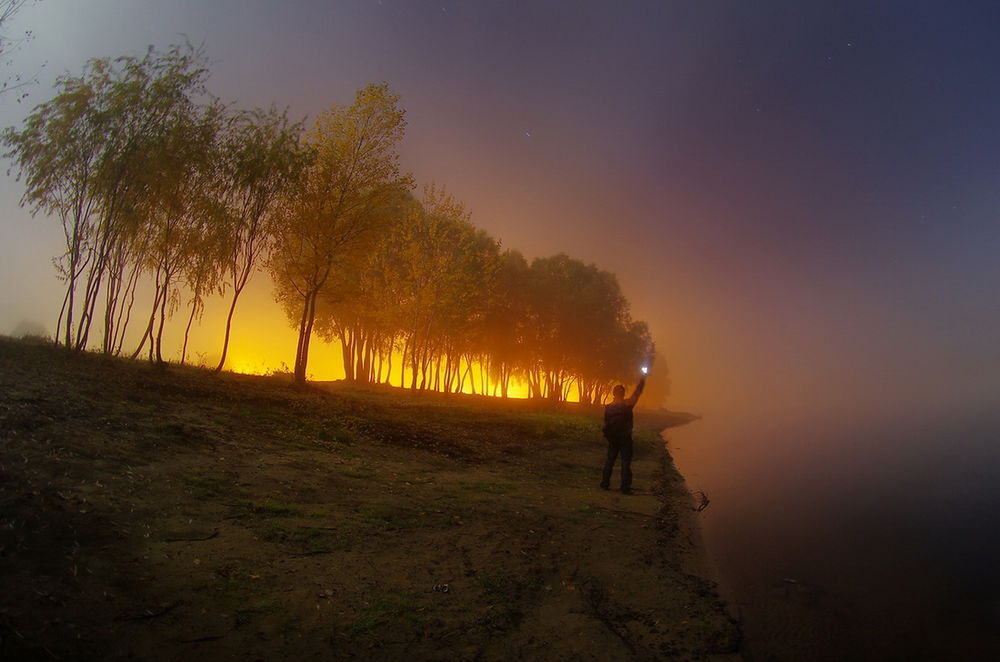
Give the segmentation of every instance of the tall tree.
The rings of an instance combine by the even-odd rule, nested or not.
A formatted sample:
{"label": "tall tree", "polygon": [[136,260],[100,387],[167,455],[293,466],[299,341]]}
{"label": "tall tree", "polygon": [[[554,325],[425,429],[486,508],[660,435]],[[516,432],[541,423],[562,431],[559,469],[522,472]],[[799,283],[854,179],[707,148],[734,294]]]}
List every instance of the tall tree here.
{"label": "tall tree", "polygon": [[489,375],[499,387],[502,397],[508,397],[511,380],[518,375],[523,376],[527,361],[528,313],[529,265],[520,252],[509,250],[503,252],[495,281],[486,298],[488,302],[484,326],[484,335],[480,361],[488,364]]}
{"label": "tall tree", "polygon": [[318,299],[328,286],[332,274],[356,252],[367,249],[383,222],[380,212],[390,201],[412,188],[412,178],[400,172],[396,150],[405,130],[404,112],[398,105],[398,97],[384,84],[372,84],[359,90],[352,106],[334,106],[319,116],[307,139],[313,157],[301,180],[281,207],[274,250],[269,261],[278,300],[282,303],[292,323],[299,327],[294,372],[296,382],[305,383],[310,341],[315,323]]}
{"label": "tall tree", "polygon": [[296,181],[307,161],[307,153],[299,143],[303,124],[289,122],[286,112],[279,112],[273,107],[267,111],[259,110],[237,114],[230,126],[224,140],[221,168],[225,186],[225,201],[228,212],[228,236],[225,268],[232,295],[226,321],[221,357],[215,371],[221,371],[226,361],[233,319],[238,300],[266,251],[274,233],[274,210],[281,194]]}
{"label": "tall tree", "polygon": [[135,280],[124,273],[142,255],[146,236],[142,228],[153,192],[162,190],[160,160],[179,119],[193,107],[191,100],[203,93],[207,71],[203,52],[185,44],[160,52],[150,48],[143,57],[102,58],[88,61],[81,76],[62,75],[56,82],[57,96],[33,109],[21,130],[8,129],[3,136],[7,156],[13,158],[26,187],[22,202],[35,213],[56,214],[62,221],[67,248],[56,265],[67,286],[57,328],[65,344],[80,351],[86,347],[99,300],[105,299],[105,350],[115,345],[116,323],[122,318],[114,308],[131,296],[128,284]]}
{"label": "tall tree", "polygon": [[163,133],[161,141],[154,146],[157,159],[149,165],[149,187],[140,207],[145,247],[140,262],[152,279],[154,286],[154,298],[148,323],[141,341],[133,356],[137,356],[148,338],[150,344],[150,358],[163,363],[163,335],[167,319],[179,305],[178,281],[199,258],[199,254],[212,251],[212,246],[203,242],[212,235],[213,225],[222,221],[215,200],[217,167],[216,144],[227,112],[226,108],[216,102],[198,106],[189,100],[190,107],[181,108],[168,120],[170,129]]}
{"label": "tall tree", "polygon": [[355,253],[354,259],[344,263],[331,278],[330,285],[318,301],[315,331],[326,342],[339,342],[347,381],[380,382],[383,368],[391,363],[393,349],[397,343],[401,321],[399,267],[400,257],[398,239],[406,234],[406,225],[413,222],[419,212],[419,204],[408,195],[393,199],[380,213],[381,227],[367,251]]}
{"label": "tall tree", "polygon": [[[532,395],[557,400],[567,399],[570,388],[576,385],[584,402],[593,398],[591,394],[602,382],[602,366],[609,363],[622,375],[619,358],[625,353],[623,338],[627,338],[631,323],[627,302],[614,275],[561,254],[552,257],[536,259],[531,265],[528,290],[530,327],[528,379]],[[637,350],[630,355],[635,362],[641,360]]]}

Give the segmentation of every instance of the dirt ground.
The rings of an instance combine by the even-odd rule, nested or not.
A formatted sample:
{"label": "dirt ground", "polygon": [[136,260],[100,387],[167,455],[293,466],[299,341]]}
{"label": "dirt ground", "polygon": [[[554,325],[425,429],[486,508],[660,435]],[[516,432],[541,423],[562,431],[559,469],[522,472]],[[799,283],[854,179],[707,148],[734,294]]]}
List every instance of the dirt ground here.
{"label": "dirt ground", "polygon": [[690,530],[691,499],[654,429],[686,418],[661,416],[637,437],[635,496],[597,489],[603,445],[594,412],[571,407],[545,412],[536,405],[327,385],[298,389],[282,379],[224,374],[85,356],[70,357],[47,345],[0,339],[0,659],[139,660],[209,659],[216,660],[726,660],[739,648],[739,633],[709,582],[689,572],[700,554]]}

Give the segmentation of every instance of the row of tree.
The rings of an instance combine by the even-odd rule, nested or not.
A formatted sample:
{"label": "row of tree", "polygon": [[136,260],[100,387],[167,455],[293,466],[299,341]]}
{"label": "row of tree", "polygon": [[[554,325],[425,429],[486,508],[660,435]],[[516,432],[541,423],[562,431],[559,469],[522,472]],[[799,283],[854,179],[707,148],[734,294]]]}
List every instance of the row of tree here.
{"label": "row of tree", "polygon": [[[79,352],[89,346],[95,327],[101,331],[100,348],[107,354],[122,354],[129,327],[137,318],[143,330],[131,357],[148,350],[150,357],[163,362],[163,332],[167,320],[181,305],[182,291],[189,311],[182,361],[191,324],[203,312],[206,296],[228,290],[232,298],[219,369],[224,364],[233,310],[250,277],[257,268],[272,236],[272,215],[278,199],[303,168],[307,157],[300,145],[301,126],[275,110],[238,111],[206,95],[207,70],[203,53],[188,46],[175,46],[163,53],[151,49],[142,57],[90,60],[81,76],[64,75],[57,80],[55,98],[34,108],[21,129],[8,129],[2,138],[26,185],[22,205],[61,220],[66,250],[54,263],[66,287],[57,325],[56,339]],[[134,309],[141,279],[149,281],[153,294],[144,311]]]}
{"label": "row of tree", "polygon": [[[25,184],[24,205],[62,222],[66,251],[54,262],[66,287],[57,325],[57,341],[79,352],[96,344],[103,352],[164,361],[164,329],[169,318],[183,308],[187,316],[180,362],[186,359],[189,332],[211,295],[229,297],[219,370],[224,367],[237,303],[254,273],[266,267],[273,279],[276,297],[299,333],[293,374],[298,382],[306,379],[311,338],[340,342],[347,379],[386,383],[394,373],[402,387],[508,395],[512,379],[527,381],[532,396],[564,400],[574,391],[585,402],[601,401],[612,382],[628,379],[654,350],[645,324],[633,321],[614,275],[562,255],[530,262],[473,226],[464,206],[438,187],[428,187],[419,200],[412,195],[413,178],[400,170],[397,148],[405,132],[405,116],[397,97],[383,84],[363,87],[350,106],[335,106],[320,114],[309,131],[276,109],[244,111],[222,103],[206,92],[208,72],[203,52],[187,45],[134,57],[90,60],[81,75],[60,77],[53,99],[36,107],[20,129],[7,129],[2,139]],[[127,332],[139,325],[135,347],[126,347]],[[144,305],[135,306],[147,283],[150,293]]]}

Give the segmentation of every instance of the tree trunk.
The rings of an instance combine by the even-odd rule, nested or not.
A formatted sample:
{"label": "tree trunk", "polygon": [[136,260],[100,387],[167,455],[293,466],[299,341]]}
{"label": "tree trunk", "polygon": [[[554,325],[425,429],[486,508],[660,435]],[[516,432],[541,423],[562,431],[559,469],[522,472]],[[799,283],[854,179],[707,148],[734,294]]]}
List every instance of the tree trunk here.
{"label": "tree trunk", "polygon": [[159,305],[161,292],[159,280],[160,276],[157,271],[155,287],[155,295],[148,323],[139,344],[133,353],[130,358],[133,359],[137,358],[145,346],[147,339],[151,338],[152,333],[155,323],[156,311]]}
{"label": "tree trunk", "polygon": [[311,290],[305,295],[303,305],[303,312],[300,324],[294,371],[294,379],[297,384],[304,384],[306,380],[306,369],[308,358],[309,343],[314,319],[316,294],[318,290]]}
{"label": "tree trunk", "polygon": [[407,357],[411,341],[411,336],[408,335],[404,341],[400,361],[400,389],[405,388]]}
{"label": "tree trunk", "polygon": [[217,373],[221,372],[226,361],[231,334],[231,327],[234,314],[238,299],[243,289],[242,285],[239,289],[234,289],[234,293],[227,316],[225,330],[222,352],[220,360],[214,371]]}
{"label": "tree trunk", "polygon": [[181,366],[185,364],[187,350],[189,339],[189,333],[199,305],[200,297],[196,294],[192,300],[191,313],[185,329],[180,361]]}
{"label": "tree trunk", "polygon": [[410,389],[414,391],[417,387],[418,372],[419,366],[418,364],[419,360],[419,348],[415,339],[413,345],[411,348],[411,382]]}
{"label": "tree trunk", "polygon": [[[393,365],[393,357],[395,346],[395,337],[394,335],[388,345],[386,360],[386,372],[385,383],[392,385],[391,384],[391,373]],[[379,380],[381,384],[381,362],[380,364]]]}
{"label": "tree trunk", "polygon": [[[125,334],[131,317],[131,313],[135,298],[135,291],[140,270],[139,264],[134,264],[125,288],[120,295],[121,300],[118,306],[117,316],[114,322],[114,330],[111,354],[116,356],[120,354],[125,338]],[[127,298],[129,303],[124,303]]]}
{"label": "tree trunk", "polygon": [[116,328],[117,340],[112,352],[116,356],[120,355],[125,339],[125,334],[129,324],[135,300],[135,294],[136,286],[139,274],[139,266],[135,264],[130,281],[128,296],[129,300],[127,306],[123,306],[124,320],[120,319],[116,322]]}
{"label": "tree trunk", "polygon": [[[63,303],[60,309],[59,315],[53,336],[54,341],[57,346],[60,342],[60,337],[62,334],[62,322],[64,314],[67,314],[67,304],[69,304],[69,310],[68,314],[72,315],[72,284],[67,290]],[[70,329],[71,325],[67,318],[66,332],[65,336],[66,340],[66,347],[69,347],[70,339]]]}
{"label": "tree trunk", "polygon": [[353,372],[352,361],[352,355],[349,338],[349,331],[345,328],[341,327],[339,335],[341,347],[342,362],[346,380],[350,381]]}
{"label": "tree trunk", "polygon": [[470,360],[467,365],[466,377],[469,381],[471,391],[474,396],[477,393],[475,383],[475,375],[472,369],[473,365]]}
{"label": "tree trunk", "polygon": [[155,351],[157,363],[164,363],[162,352],[162,339],[167,313],[168,298],[171,278],[169,273],[166,274],[160,308],[160,316],[158,328],[155,340]]}

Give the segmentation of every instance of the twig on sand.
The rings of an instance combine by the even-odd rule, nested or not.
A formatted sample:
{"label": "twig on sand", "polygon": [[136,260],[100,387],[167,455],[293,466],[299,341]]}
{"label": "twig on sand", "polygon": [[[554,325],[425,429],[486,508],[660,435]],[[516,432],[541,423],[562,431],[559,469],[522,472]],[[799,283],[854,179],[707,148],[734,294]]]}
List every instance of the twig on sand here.
{"label": "twig on sand", "polygon": [[165,542],[193,541],[204,541],[212,539],[219,535],[219,530],[217,529],[210,534],[206,536],[196,537],[169,537],[165,538]]}
{"label": "twig on sand", "polygon": [[706,509],[710,503],[710,501],[706,493],[699,490],[691,494],[699,500],[698,504],[692,507],[693,511],[700,512]]}
{"label": "twig on sand", "polygon": [[179,600],[175,602],[170,603],[155,611],[147,610],[140,614],[127,616],[119,616],[114,620],[121,621],[132,621],[152,619],[166,614],[182,604]]}
{"label": "twig on sand", "polygon": [[208,635],[200,637],[187,639],[180,639],[178,643],[195,643],[215,641],[219,640],[226,636],[229,632],[217,635]]}
{"label": "twig on sand", "polygon": [[318,555],[330,554],[335,553],[336,550],[328,549],[322,550],[316,550],[299,553],[290,555],[293,558],[297,558],[313,556]]}
{"label": "twig on sand", "polygon": [[608,508],[604,508],[606,512],[639,517],[655,519],[657,518],[657,514],[649,514],[635,511],[631,511]]}

